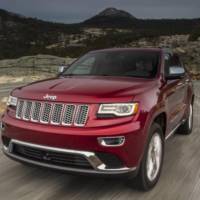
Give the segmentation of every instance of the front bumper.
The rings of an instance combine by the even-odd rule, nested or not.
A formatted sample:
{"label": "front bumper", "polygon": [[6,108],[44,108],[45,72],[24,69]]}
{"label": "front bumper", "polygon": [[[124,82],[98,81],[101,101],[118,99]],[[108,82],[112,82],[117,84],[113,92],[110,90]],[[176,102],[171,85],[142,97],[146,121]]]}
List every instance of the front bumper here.
{"label": "front bumper", "polygon": [[[142,156],[144,144],[144,132],[140,122],[132,122],[114,126],[110,126],[102,128],[69,128],[53,126],[49,126],[41,124],[36,124],[12,118],[6,112],[2,118],[2,122],[4,125],[2,128],[2,137],[8,138],[10,140],[8,145],[3,145],[3,150],[6,155],[16,160],[36,165],[72,172],[80,172],[94,174],[122,174],[135,171],[139,165]],[[17,144],[43,150],[47,150],[51,152],[62,152],[67,154],[80,155],[86,159],[92,167],[87,169],[83,168],[76,168],[69,166],[62,166],[32,159],[19,155],[14,154],[12,150],[14,144]],[[112,147],[105,147],[99,144],[98,139],[102,137],[114,137],[117,136],[121,136],[125,137],[125,142],[122,146]],[[116,164],[117,158],[121,163]],[[110,161],[114,158],[114,164]]]}
{"label": "front bumper", "polygon": [[[3,145],[3,152],[9,157],[19,161],[24,162],[31,164],[49,168],[54,169],[71,172],[85,173],[94,174],[112,174],[110,175],[119,174],[123,174],[132,172],[136,171],[136,167],[129,168],[127,167],[117,168],[113,169],[107,168],[106,164],[102,162],[94,152],[84,151],[80,151],[68,149],[64,149],[45,146],[28,143],[17,140],[12,139],[9,144],[9,146],[7,146]],[[47,151],[65,154],[78,155],[84,157],[90,164],[92,168],[93,169],[84,169],[68,167],[65,166],[65,167],[53,164],[46,163],[45,164],[44,159],[39,162],[29,158],[18,155],[15,154],[13,148],[15,144],[42,150]]]}

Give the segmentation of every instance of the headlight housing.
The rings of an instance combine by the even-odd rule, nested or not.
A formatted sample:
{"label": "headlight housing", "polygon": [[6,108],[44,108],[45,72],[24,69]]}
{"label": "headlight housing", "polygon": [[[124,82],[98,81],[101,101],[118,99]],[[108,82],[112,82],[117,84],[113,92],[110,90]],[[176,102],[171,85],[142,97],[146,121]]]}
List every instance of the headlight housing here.
{"label": "headlight housing", "polygon": [[7,104],[8,106],[12,106],[16,107],[17,105],[17,99],[18,101],[17,97],[14,97],[10,95],[8,99]]}
{"label": "headlight housing", "polygon": [[104,115],[102,116],[114,116],[112,115],[119,117],[131,116],[132,115],[137,113],[138,111],[138,103],[116,103],[114,104],[101,104],[98,111],[98,115],[100,116]]}

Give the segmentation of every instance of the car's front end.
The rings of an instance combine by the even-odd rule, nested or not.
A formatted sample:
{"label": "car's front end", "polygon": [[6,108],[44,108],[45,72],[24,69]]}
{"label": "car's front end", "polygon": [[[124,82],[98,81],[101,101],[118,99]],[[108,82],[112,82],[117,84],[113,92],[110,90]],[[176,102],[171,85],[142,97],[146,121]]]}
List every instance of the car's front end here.
{"label": "car's front end", "polygon": [[[48,167],[72,171],[76,171],[94,173],[123,173],[136,170],[136,168],[141,150],[141,135],[142,129],[141,124],[137,121],[138,115],[133,115],[125,117],[113,118],[106,118],[106,114],[104,114],[102,106],[111,105],[103,109],[107,111],[115,104],[94,104],[57,102],[26,99],[16,98],[16,104],[9,105],[2,118],[2,137],[4,153],[10,157],[18,160]],[[118,108],[121,104],[121,109],[127,109],[131,106],[131,114],[138,112],[138,103],[118,104]]]}

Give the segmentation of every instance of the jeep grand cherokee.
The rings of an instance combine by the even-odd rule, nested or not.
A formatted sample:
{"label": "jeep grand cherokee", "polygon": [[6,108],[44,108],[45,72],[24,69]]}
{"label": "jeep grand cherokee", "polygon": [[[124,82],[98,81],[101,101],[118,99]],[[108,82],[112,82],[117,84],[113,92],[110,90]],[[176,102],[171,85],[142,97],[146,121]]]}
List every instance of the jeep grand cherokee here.
{"label": "jeep grand cherokee", "polygon": [[153,187],[158,181],[161,171],[163,161],[165,140],[177,131],[183,134],[188,134],[192,133],[194,96],[192,82],[178,55],[169,50],[157,48],[147,49],[109,49],[90,52],[85,55],[67,67],[55,78],[36,82],[13,90],[9,97],[7,109],[2,117],[1,127],[3,146],[3,152],[9,157],[18,161],[54,169],[64,170],[70,172],[111,175],[134,174],[142,189],[148,190]]}

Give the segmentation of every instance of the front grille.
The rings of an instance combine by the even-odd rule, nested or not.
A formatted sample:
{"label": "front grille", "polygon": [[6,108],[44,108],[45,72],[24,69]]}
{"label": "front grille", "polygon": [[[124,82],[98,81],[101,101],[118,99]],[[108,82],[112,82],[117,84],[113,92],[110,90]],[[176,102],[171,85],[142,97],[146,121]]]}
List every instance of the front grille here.
{"label": "front grille", "polygon": [[16,118],[21,119],[26,121],[39,122],[37,123],[49,124],[67,126],[85,126],[86,123],[88,118],[88,113],[89,109],[88,105],[74,105],[70,104],[54,103],[44,102],[25,100],[19,100],[17,104],[16,114]]}
{"label": "front grille", "polygon": [[68,153],[64,153],[47,150],[37,148],[33,147],[30,147],[19,144],[13,144],[12,153],[15,155],[28,159],[35,161],[49,164],[64,167],[71,167],[83,169],[92,169],[92,167],[91,165],[86,158],[81,155]]}

